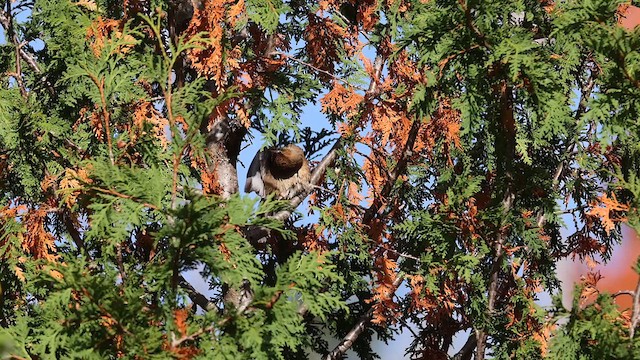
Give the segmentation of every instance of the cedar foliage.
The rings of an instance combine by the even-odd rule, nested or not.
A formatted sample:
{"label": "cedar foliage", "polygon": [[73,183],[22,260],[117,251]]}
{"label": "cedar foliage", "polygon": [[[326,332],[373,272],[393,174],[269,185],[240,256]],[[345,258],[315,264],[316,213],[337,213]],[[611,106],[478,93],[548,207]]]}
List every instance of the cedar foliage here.
{"label": "cedar foliage", "polygon": [[[598,273],[591,273],[577,289],[572,309],[564,309],[558,297],[550,310],[535,303],[543,289],[557,294],[556,261],[571,256],[590,261],[607,257],[619,241],[623,222],[640,230],[637,208],[640,201],[640,128],[640,30],[626,30],[617,24],[630,2],[604,0],[468,0],[338,0],[308,1],[225,0],[182,1],[136,0],[21,0],[4,2],[0,15],[4,35],[0,55],[0,356],[12,359],[299,359],[315,353],[337,360],[350,348],[362,359],[378,358],[370,346],[375,337],[389,341],[403,332],[414,339],[405,354],[415,359],[549,358],[553,359],[640,358],[638,300],[629,311],[616,307],[611,296],[597,291]],[[309,214],[290,214],[309,193],[289,201],[258,201],[239,193],[236,167],[243,145],[258,131],[266,147],[300,140],[309,158],[316,161],[315,188],[308,198]],[[328,122],[321,132],[302,127],[305,108],[317,103]],[[197,268],[210,290],[200,294],[183,274]],[[327,336],[345,341],[335,349],[328,347]],[[462,349],[453,349],[454,335],[467,341]]]}

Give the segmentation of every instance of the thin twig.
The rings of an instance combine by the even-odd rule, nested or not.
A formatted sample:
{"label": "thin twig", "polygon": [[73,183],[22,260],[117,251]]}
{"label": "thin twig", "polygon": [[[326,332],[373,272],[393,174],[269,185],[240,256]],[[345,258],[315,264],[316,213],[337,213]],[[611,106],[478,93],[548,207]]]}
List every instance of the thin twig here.
{"label": "thin twig", "polygon": [[128,199],[139,203],[146,207],[147,207],[153,210],[160,211],[161,209],[155,205],[145,202],[138,198],[133,196],[120,193],[114,190],[101,188],[96,186],[91,186],[90,189],[101,193],[106,194],[125,199]]}
{"label": "thin twig", "polygon": [[356,89],[363,90],[364,89],[356,85],[351,84],[346,80],[336,75],[325,70],[319,68],[309,63],[280,51],[274,51],[273,53],[295,62],[312,69],[317,72],[321,73],[330,77],[347,85]]}
{"label": "thin twig", "polygon": [[171,348],[176,348],[186,341],[192,341],[196,339],[204,334],[209,332],[213,332],[216,328],[214,325],[208,327],[202,328],[193,333],[189,335],[186,335],[180,338],[176,338],[174,333],[171,333],[172,340],[171,343]]}
{"label": "thin twig", "polygon": [[421,263],[421,259],[417,257],[409,254],[400,252],[389,248],[387,248],[382,245],[376,245],[376,248],[381,250],[390,252],[398,256],[399,257],[411,259],[419,263]]}
{"label": "thin twig", "polygon": [[615,298],[622,295],[628,295],[632,297],[635,297],[635,292],[630,290],[620,290],[613,294],[612,295],[613,298]]}

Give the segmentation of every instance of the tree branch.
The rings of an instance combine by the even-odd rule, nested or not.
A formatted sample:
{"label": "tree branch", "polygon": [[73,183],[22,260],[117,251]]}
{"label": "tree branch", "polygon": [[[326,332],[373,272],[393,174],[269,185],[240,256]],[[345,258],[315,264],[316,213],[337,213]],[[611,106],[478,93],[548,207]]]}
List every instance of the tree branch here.
{"label": "tree branch", "polygon": [[101,193],[121,198],[131,200],[137,202],[146,207],[158,211],[162,211],[158,206],[143,201],[137,197],[120,193],[114,190],[101,188],[96,186],[90,186],[89,189]]}
{"label": "tree branch", "polygon": [[210,302],[208,298],[204,295],[199,292],[180,274],[178,277],[178,283],[181,288],[185,291],[193,303],[200,307],[205,311],[209,311],[213,309],[217,308],[214,303]]}
{"label": "tree branch", "polygon": [[635,330],[640,320],[640,280],[639,278],[633,297],[633,302],[632,315],[629,332],[629,337],[633,340],[635,334]]}
{"label": "tree branch", "polygon": [[635,297],[635,293],[634,291],[626,290],[621,290],[614,293],[612,295],[613,298],[617,298],[618,296],[627,295],[633,297],[631,298]]}
{"label": "tree branch", "polygon": [[477,339],[475,334],[472,332],[469,336],[466,342],[459,352],[453,356],[452,360],[470,360],[473,354],[473,350],[475,349],[477,343]]}
{"label": "tree branch", "polygon": [[[40,66],[39,68],[38,64],[32,56],[22,49],[21,45],[18,51],[22,58],[33,71],[39,74],[41,73]],[[0,24],[8,33],[11,26],[11,18],[4,10],[0,9]],[[20,44],[20,42],[17,35],[13,34],[13,39],[14,43]]]}
{"label": "tree branch", "polygon": [[22,96],[26,99],[28,95],[27,91],[22,78],[21,59],[20,51],[21,47],[21,44],[19,39],[15,32],[13,25],[13,21],[12,6],[11,8],[12,1],[6,1],[6,5],[7,9],[6,12],[2,11],[0,14],[0,22],[6,30],[7,34],[15,48],[15,72],[14,77],[19,88]]}
{"label": "tree branch", "polygon": [[[336,347],[323,359],[328,360],[332,360],[341,359],[344,354],[349,350],[362,332],[366,329],[373,317],[376,306],[380,305],[380,302],[372,305],[366,313],[361,316],[359,320]],[[401,284],[405,278],[403,273],[399,273],[392,285],[392,295]]]}
{"label": "tree branch", "polygon": [[[496,88],[499,95],[499,123],[496,133],[497,138],[495,147],[497,161],[498,175],[506,180],[505,189],[501,202],[502,208],[503,220],[507,218],[512,208],[515,197],[513,189],[513,166],[515,155],[515,121],[513,109],[513,100],[512,89],[506,80],[502,80]],[[493,244],[495,253],[491,266],[486,315],[491,318],[495,311],[495,304],[498,297],[498,288],[500,281],[500,269],[505,256],[504,249],[504,243],[506,239],[506,224],[501,223],[498,232],[495,243]],[[476,332],[476,360],[484,360],[488,335],[484,328],[478,328]]]}
{"label": "tree branch", "polygon": [[75,226],[72,219],[71,214],[67,209],[60,211],[59,215],[62,217],[66,229],[80,253],[81,253],[87,257],[87,259],[90,259],[90,255],[82,238],[79,231]]}
{"label": "tree branch", "polygon": [[[23,49],[23,45],[20,41],[14,32],[12,39],[13,44],[20,44],[17,47],[17,51],[19,55],[25,62],[31,70],[37,74],[41,74],[42,72],[35,59],[33,55],[29,54],[28,52]],[[10,15],[6,12],[0,8],[0,24],[9,34],[9,29],[13,28],[12,27],[12,23]],[[47,89],[51,94],[55,94],[53,87],[45,77],[40,80],[46,85]]]}
{"label": "tree branch", "polygon": [[491,48],[491,44],[489,44],[485,36],[477,27],[473,22],[472,14],[471,13],[471,9],[468,5],[468,0],[458,0],[460,6],[464,12],[466,24],[469,29],[471,29],[483,46],[489,49]]}
{"label": "tree branch", "polygon": [[276,51],[272,53],[281,56],[292,61],[296,62],[317,72],[328,76],[336,80],[356,89],[365,90],[356,85],[349,83],[346,79],[339,77],[339,76],[325,70],[319,68],[309,63],[280,51]]}

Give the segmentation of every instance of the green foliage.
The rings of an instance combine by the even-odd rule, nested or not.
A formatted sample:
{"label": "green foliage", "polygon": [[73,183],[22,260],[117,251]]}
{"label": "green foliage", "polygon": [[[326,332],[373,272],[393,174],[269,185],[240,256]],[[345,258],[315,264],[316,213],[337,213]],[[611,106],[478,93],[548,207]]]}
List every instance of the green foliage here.
{"label": "green foliage", "polygon": [[[0,49],[0,358],[79,359],[303,359],[308,352],[329,353],[327,337],[342,339],[363,320],[351,349],[363,360],[379,357],[371,347],[375,337],[386,342],[413,333],[407,356],[438,359],[452,355],[453,339],[467,331],[483,354],[498,359],[639,359],[638,339],[609,294],[584,302],[578,287],[572,310],[563,309],[557,300],[553,314],[537,305],[539,291],[557,292],[556,262],[569,256],[607,258],[620,239],[622,222],[640,230],[640,101],[640,32],[617,25],[622,0],[360,1],[151,1],[35,0],[6,2],[0,13],[5,40]],[[258,132],[265,147],[300,141],[309,160],[319,160],[339,136],[335,155],[311,201],[308,214],[296,213],[291,202],[272,195],[260,201],[238,194],[237,161],[251,162],[242,145]],[[306,111],[319,102],[327,122],[307,118]],[[557,328],[551,339],[546,336],[552,314]],[[292,220],[277,220],[292,211]]]}
{"label": "green foliage", "polygon": [[560,359],[634,359],[640,357],[640,343],[634,338],[630,339],[627,327],[612,296],[608,294],[600,294],[594,299],[585,304],[585,300],[580,298],[582,288],[578,285],[574,292],[575,294],[571,310],[564,309],[560,297],[554,299],[558,310],[557,316],[559,320],[568,321],[565,325],[561,327],[553,338],[550,357]]}
{"label": "green foliage", "polygon": [[[156,14],[126,22],[117,31],[103,36],[110,25],[104,18],[107,4],[77,3],[66,1],[37,1],[28,26],[37,27],[45,48],[36,53],[43,73],[24,78],[30,94],[26,99],[13,82],[3,80],[0,101],[0,145],[3,163],[12,165],[2,171],[3,200],[12,199],[7,212],[20,205],[25,207],[13,216],[3,212],[0,250],[0,356],[38,357],[42,359],[181,358],[187,354],[201,358],[265,359],[284,358],[288,351],[311,345],[301,310],[320,319],[345,306],[330,285],[343,282],[326,253],[295,252],[274,269],[273,280],[265,274],[261,258],[244,234],[252,228],[274,232],[283,244],[295,242],[292,231],[269,216],[285,208],[284,203],[270,200],[259,203],[246,197],[202,195],[202,184],[190,161],[208,158],[204,135],[200,130],[214,108],[237,94],[229,91],[214,97],[201,76],[176,89],[173,83],[173,69],[186,52],[206,46],[209,40],[200,34],[170,46],[162,42],[166,18]],[[232,303],[224,299],[225,288],[236,288],[248,284],[255,295],[249,308],[237,314]],[[194,269],[208,286],[207,303],[196,305],[182,275]],[[254,3],[255,17],[274,31],[279,15],[263,16],[266,4]],[[24,240],[33,229],[39,229],[34,239],[52,242],[26,246]],[[24,216],[43,210],[35,219]],[[3,55],[3,61],[12,58],[10,53]],[[45,252],[35,252],[40,245]]]}

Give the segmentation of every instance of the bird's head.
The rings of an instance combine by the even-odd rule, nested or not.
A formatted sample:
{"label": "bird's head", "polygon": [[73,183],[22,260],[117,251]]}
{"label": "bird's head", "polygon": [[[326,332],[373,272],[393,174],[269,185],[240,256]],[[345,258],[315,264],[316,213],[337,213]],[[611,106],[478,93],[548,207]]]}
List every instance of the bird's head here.
{"label": "bird's head", "polygon": [[274,149],[270,150],[270,161],[272,166],[280,170],[285,171],[297,171],[302,165],[305,160],[305,156],[303,151],[300,147],[290,144],[280,149]]}

